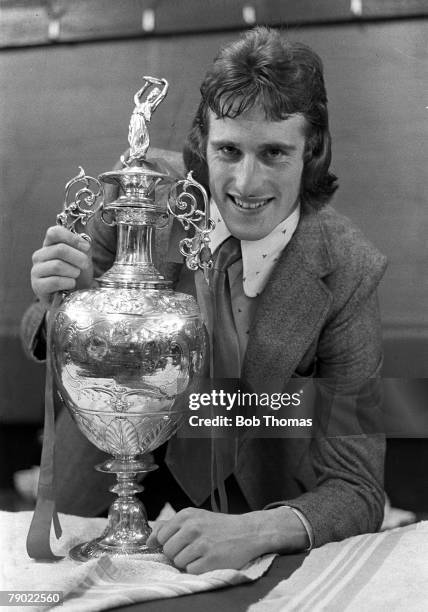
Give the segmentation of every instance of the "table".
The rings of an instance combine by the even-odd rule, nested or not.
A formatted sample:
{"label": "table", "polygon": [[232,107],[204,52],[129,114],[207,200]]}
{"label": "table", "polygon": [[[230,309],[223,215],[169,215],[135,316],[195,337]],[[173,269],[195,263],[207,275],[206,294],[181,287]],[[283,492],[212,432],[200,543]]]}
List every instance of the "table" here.
{"label": "table", "polygon": [[254,582],[222,589],[167,599],[150,601],[111,609],[117,612],[198,612],[202,610],[206,612],[241,612],[246,611],[249,606],[263,597],[270,591],[282,580],[289,577],[294,571],[300,567],[308,553],[279,556],[275,559],[267,573],[261,578]]}

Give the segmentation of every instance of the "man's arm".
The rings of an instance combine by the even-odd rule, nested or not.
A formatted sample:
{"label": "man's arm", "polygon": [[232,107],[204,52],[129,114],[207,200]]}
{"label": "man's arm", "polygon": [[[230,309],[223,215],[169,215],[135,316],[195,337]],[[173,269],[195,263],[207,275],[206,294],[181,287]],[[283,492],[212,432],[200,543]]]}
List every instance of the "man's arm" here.
{"label": "man's arm", "polygon": [[255,511],[238,515],[231,515],[194,508],[187,508],[178,512],[170,521],[156,523],[147,545],[162,545],[164,553],[172,560],[176,566],[190,573],[197,574],[220,568],[234,568],[239,569],[251,560],[261,555],[269,553],[287,553],[306,551],[309,543],[307,533],[299,518],[288,508],[283,506],[269,510]]}
{"label": "man's arm", "polygon": [[319,404],[316,409],[323,411],[324,423],[319,423],[320,430],[315,433],[316,437],[311,446],[311,458],[317,480],[316,488],[293,500],[286,500],[288,504],[301,511],[312,526],[315,546],[361,533],[376,531],[380,527],[383,516],[384,499],[383,480],[385,443],[380,421],[380,397],[378,376],[381,364],[381,348],[380,325],[376,291],[363,299],[358,295],[358,290],[347,305],[323,332],[319,347]]}
{"label": "man's arm", "polygon": [[383,484],[385,443],[381,420],[381,399],[379,375],[382,361],[382,347],[381,326],[376,288],[386,268],[386,259],[363,238],[347,231],[333,235],[335,264],[325,282],[333,297],[331,312],[323,327],[318,343],[316,354],[317,395],[315,409],[315,435],[310,448],[310,456],[316,479],[316,487],[297,498],[284,502],[299,510],[311,524],[314,536],[314,546],[379,529],[383,518],[384,498]]}

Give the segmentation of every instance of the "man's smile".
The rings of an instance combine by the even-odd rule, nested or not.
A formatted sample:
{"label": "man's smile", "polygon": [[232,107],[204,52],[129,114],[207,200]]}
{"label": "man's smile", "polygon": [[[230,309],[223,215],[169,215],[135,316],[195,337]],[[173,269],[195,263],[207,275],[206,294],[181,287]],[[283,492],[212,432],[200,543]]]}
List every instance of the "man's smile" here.
{"label": "man's smile", "polygon": [[245,199],[245,200],[231,194],[228,194],[228,197],[233,203],[236,207],[242,210],[254,210],[259,209],[265,206],[274,199],[270,197],[268,198],[249,199]]}

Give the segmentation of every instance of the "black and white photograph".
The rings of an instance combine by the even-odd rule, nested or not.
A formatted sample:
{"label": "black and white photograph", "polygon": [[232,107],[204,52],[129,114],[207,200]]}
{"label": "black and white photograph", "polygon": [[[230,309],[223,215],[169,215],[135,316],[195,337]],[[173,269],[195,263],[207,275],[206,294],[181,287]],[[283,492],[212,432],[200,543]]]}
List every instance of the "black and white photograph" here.
{"label": "black and white photograph", "polygon": [[0,0],[0,153],[1,161],[0,258],[0,606],[36,610],[150,612],[338,612],[423,611],[428,606],[428,127],[428,7],[423,0]]}

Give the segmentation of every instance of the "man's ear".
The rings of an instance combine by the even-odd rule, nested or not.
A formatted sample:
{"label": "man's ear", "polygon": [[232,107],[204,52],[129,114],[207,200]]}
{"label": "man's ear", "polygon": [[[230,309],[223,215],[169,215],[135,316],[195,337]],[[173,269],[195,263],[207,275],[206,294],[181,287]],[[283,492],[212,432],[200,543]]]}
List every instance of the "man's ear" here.
{"label": "man's ear", "polygon": [[310,134],[310,135],[306,137],[304,151],[303,156],[303,160],[305,164],[311,161],[315,157],[319,155],[322,144],[320,135],[317,129]]}
{"label": "man's ear", "polygon": [[305,146],[304,159],[304,165],[302,177],[301,192],[301,200],[308,202],[315,208],[320,208],[329,201],[338,187],[337,178],[334,174],[329,171],[331,160],[331,136],[328,130],[315,129],[314,133],[309,137]]}

